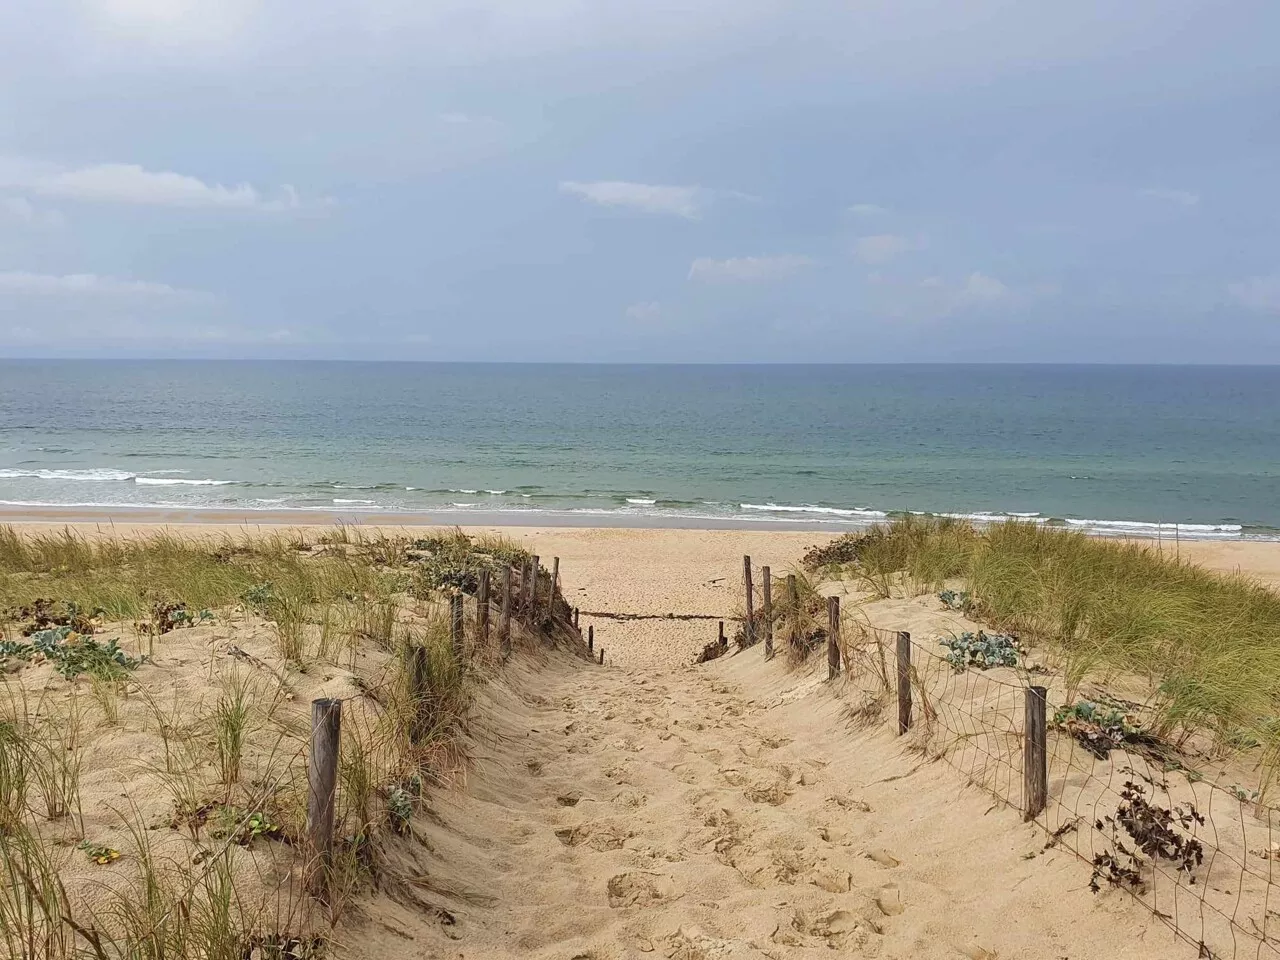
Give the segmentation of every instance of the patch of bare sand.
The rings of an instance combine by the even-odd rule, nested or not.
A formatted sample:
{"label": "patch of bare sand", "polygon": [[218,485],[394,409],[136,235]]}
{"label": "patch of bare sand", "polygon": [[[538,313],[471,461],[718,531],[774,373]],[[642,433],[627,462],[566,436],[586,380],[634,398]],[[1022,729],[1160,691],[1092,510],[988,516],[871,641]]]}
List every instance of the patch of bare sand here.
{"label": "patch of bare sand", "polygon": [[1119,892],[1089,893],[1086,869],[1067,851],[1042,852],[1045,834],[976,789],[962,787],[953,769],[910,752],[884,729],[853,731],[843,718],[846,704],[808,670],[792,673],[750,654],[674,671],[586,666],[555,656],[544,666],[516,662],[481,693],[474,724],[476,760],[465,788],[434,799],[432,823],[416,827],[430,857],[428,875],[436,910],[427,918],[388,902],[373,910],[350,955],[621,960],[626,957],[815,959],[835,955],[893,958],[1134,958],[1194,957],[1157,919]]}

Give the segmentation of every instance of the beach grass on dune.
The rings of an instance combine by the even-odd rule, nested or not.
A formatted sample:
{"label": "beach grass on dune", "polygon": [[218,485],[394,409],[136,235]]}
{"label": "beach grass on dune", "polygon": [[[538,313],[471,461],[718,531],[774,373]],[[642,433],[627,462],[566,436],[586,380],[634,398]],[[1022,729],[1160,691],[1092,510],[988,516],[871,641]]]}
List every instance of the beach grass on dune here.
{"label": "beach grass on dune", "polygon": [[[502,537],[471,538],[457,531],[408,540],[341,529],[310,542],[296,535],[185,537],[162,531],[143,537],[85,536],[68,530],[31,534],[0,525],[0,738],[0,950],[51,959],[87,956],[245,957],[335,924],[352,898],[391,876],[387,845],[403,842],[426,788],[458,771],[474,669],[454,654],[446,597],[484,567],[525,560],[527,552]],[[305,818],[306,695],[339,675],[353,692],[344,710],[335,854],[322,918],[291,878],[304,868],[297,845]],[[97,820],[81,794],[82,775],[101,780],[102,736],[150,745],[150,756],[111,773],[133,785],[119,823]],[[73,625],[45,631],[77,656],[120,638],[120,654],[58,670],[47,648],[31,649],[42,615]],[[120,864],[85,883],[71,879],[77,862],[97,855]],[[175,843],[192,848],[174,860]],[[118,851],[99,844],[113,834]]]}
{"label": "beach grass on dune", "polygon": [[1222,750],[1263,745],[1271,754],[1280,746],[1280,595],[1250,578],[1207,571],[1153,544],[1101,539],[1036,523],[1012,521],[978,529],[965,522],[941,518],[907,517],[864,533],[847,535],[807,557],[808,564],[855,579],[877,596],[887,597],[895,589],[924,594],[959,579],[973,597],[973,615],[998,629],[1015,632],[1054,651],[1072,690],[1087,676],[1121,673],[1145,678],[1150,684],[1149,708],[1157,733],[1177,739],[1207,729]]}

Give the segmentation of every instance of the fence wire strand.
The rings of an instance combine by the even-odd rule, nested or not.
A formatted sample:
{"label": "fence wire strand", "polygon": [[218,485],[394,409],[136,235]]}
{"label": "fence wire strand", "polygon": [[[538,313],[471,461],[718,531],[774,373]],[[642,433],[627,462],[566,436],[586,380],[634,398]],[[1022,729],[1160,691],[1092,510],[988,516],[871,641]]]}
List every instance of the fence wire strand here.
{"label": "fence wire strand", "polygon": [[[1131,895],[1206,958],[1280,958],[1280,913],[1273,914],[1271,904],[1280,844],[1275,836],[1278,810],[1189,772],[1158,744],[1084,742],[1055,720],[1050,694],[1047,741],[1048,798],[1046,808],[1033,819],[1047,834],[1044,851],[1062,847],[1093,868],[1091,882],[1103,889],[1114,885]],[[933,648],[910,641],[913,720],[908,734],[912,746],[955,767],[968,781],[1010,807],[1024,811],[1024,741],[1026,692],[1030,684],[1050,680],[1010,669],[957,669]],[[895,651],[897,632],[857,622],[843,629],[845,677],[860,686],[869,703],[886,701],[896,688]],[[862,715],[879,715],[864,705]]]}

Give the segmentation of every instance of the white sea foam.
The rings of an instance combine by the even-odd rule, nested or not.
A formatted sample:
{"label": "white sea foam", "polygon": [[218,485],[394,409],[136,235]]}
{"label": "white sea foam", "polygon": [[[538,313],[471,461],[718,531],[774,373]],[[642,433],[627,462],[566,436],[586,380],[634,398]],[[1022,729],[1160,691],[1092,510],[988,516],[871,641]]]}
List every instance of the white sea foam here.
{"label": "white sea foam", "polygon": [[1129,530],[1141,532],[1160,532],[1202,534],[1239,534],[1243,526],[1236,524],[1159,523],[1155,522],[1120,520],[1109,520],[1066,518],[1065,523],[1069,525],[1104,530]]}
{"label": "white sea foam", "polygon": [[500,490],[486,490],[485,493],[496,496],[505,494],[507,491],[498,489]]}
{"label": "white sea foam", "polygon": [[134,478],[134,484],[152,486],[222,486],[234,484],[238,481],[226,480],[175,478],[171,477],[161,478],[139,476]]}
{"label": "white sea foam", "polygon": [[331,501],[335,504],[344,505],[374,505],[376,501],[361,499],[349,499],[335,498]]}
{"label": "white sea foam", "polygon": [[969,513],[957,512],[947,512],[929,513],[922,511],[909,511],[915,516],[932,516],[951,519],[966,520],[981,523],[995,523],[1011,520],[1038,523],[1049,523],[1049,518],[1042,517],[1038,512],[1014,512],[1002,513],[983,511]]}
{"label": "white sea foam", "polygon": [[121,482],[135,480],[135,473],[113,469],[91,469],[83,470],[61,469],[42,469],[28,470],[0,468],[0,479],[32,479],[86,482]]}
{"label": "white sea foam", "polygon": [[792,513],[808,513],[828,515],[858,517],[871,519],[888,517],[886,512],[862,508],[841,508],[805,505],[752,504],[743,503],[739,507],[744,510]]}
{"label": "white sea foam", "polygon": [[626,503],[634,505],[655,505],[657,500],[643,498],[626,498]]}
{"label": "white sea foam", "polygon": [[475,489],[458,489],[450,488],[448,492],[456,493],[460,493],[466,495],[476,495],[479,491]]}
{"label": "white sea foam", "polygon": [[480,504],[475,503],[457,502],[453,502],[451,505],[455,508],[474,508]]}

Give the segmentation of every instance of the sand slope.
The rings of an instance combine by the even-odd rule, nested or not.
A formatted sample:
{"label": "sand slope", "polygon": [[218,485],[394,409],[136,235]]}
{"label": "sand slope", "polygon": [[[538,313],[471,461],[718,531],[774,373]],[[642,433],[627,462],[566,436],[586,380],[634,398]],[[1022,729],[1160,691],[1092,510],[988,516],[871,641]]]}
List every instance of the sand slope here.
{"label": "sand slope", "polygon": [[474,727],[476,759],[467,784],[434,799],[433,822],[418,829],[430,852],[429,885],[440,910],[379,909],[355,938],[349,955],[479,958],[797,958],[839,955],[893,958],[1159,958],[1195,956],[1153,917],[1120,893],[1090,894],[1087,868],[1067,852],[1043,851],[1045,835],[976,789],[963,787],[954,770],[904,749],[885,729],[853,730],[842,717],[845,703],[808,671],[789,673],[777,662],[765,664],[757,650],[700,667],[664,671],[587,666],[558,656],[544,666],[515,662],[480,696]]}

